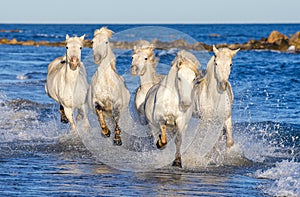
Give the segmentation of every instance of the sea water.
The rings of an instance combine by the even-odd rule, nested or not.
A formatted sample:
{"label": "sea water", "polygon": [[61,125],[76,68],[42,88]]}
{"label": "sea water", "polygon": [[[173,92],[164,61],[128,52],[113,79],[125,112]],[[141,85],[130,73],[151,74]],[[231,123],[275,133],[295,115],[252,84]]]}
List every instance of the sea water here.
{"label": "sea water", "polygon": [[[174,195],[225,196],[300,196],[299,186],[300,180],[299,170],[300,166],[300,106],[300,54],[271,51],[239,51],[234,58],[230,78],[235,98],[233,109],[233,135],[236,145],[230,150],[226,150],[224,140],[220,140],[215,151],[207,153],[205,148],[186,152],[191,143],[197,138],[198,122],[193,118],[188,129],[193,132],[186,136],[185,144],[183,144],[183,169],[172,168],[171,164],[174,154],[174,144],[170,141],[167,148],[160,152],[148,146],[147,135],[148,127],[137,123],[132,104],[120,121],[120,125],[123,129],[123,147],[113,147],[111,138],[105,139],[101,137],[98,122],[91,112],[89,116],[92,127],[91,132],[78,138],[71,135],[69,126],[61,124],[58,111],[59,106],[45,94],[44,87],[48,64],[55,58],[64,54],[64,47],[45,47],[0,45],[0,170],[0,195],[26,196],[43,195],[93,196],[97,195],[114,196],[118,195],[133,196]],[[277,30],[287,35],[293,34],[300,29],[299,24],[243,25],[156,25],[155,28],[166,28],[174,30],[170,36],[161,39],[171,40],[182,37],[209,44],[245,42],[249,40],[268,36],[272,30]],[[18,29],[20,32],[0,32],[0,37],[15,38],[19,40],[44,40],[52,42],[64,41],[66,33],[80,36],[87,33],[87,39],[91,39],[94,30],[103,25],[0,25],[1,29]],[[138,78],[130,76],[131,50],[115,49],[118,71],[124,78],[132,98],[139,82]],[[109,28],[116,32],[114,39],[132,41],[143,38],[148,32],[142,32],[144,25],[108,25]],[[156,54],[160,59],[158,73],[167,74],[170,63],[175,56],[178,49],[156,50]],[[86,66],[89,80],[97,68],[93,63],[90,48],[83,48],[82,58]],[[203,70],[212,53],[197,56],[200,60]],[[157,31],[147,38],[162,36],[163,32]],[[209,138],[205,138],[198,142],[206,143]],[[203,158],[204,152],[210,156]]]}

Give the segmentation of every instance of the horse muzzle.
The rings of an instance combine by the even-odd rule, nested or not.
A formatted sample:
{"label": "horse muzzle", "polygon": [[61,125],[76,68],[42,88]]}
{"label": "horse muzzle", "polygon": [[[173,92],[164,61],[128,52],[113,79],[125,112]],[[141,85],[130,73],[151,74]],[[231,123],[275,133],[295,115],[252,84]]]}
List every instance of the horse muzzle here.
{"label": "horse muzzle", "polygon": [[186,102],[182,101],[181,103],[180,101],[179,108],[180,110],[185,112],[186,111],[188,110],[192,103],[190,102]]}
{"label": "horse muzzle", "polygon": [[224,91],[226,90],[227,86],[227,81],[223,81],[218,83],[219,89],[219,90]]}
{"label": "horse muzzle", "polygon": [[80,67],[80,62],[78,57],[73,56],[72,58],[71,56],[71,60],[70,58],[69,62],[71,70],[76,70],[79,65]]}
{"label": "horse muzzle", "polygon": [[133,65],[132,65],[130,69],[131,75],[136,76],[137,76],[137,67]]}
{"label": "horse muzzle", "polygon": [[94,60],[95,64],[99,65],[100,64],[102,59],[101,56],[97,55],[99,56],[94,55]]}

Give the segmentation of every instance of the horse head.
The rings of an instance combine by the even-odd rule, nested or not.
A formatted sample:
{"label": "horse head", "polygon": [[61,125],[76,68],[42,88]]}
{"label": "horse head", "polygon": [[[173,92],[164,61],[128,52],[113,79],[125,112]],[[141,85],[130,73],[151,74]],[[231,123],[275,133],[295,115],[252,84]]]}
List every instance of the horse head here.
{"label": "horse head", "polygon": [[235,55],[240,49],[232,50],[227,48],[217,49],[213,44],[213,51],[215,55],[214,62],[214,69],[215,77],[217,80],[218,86],[218,90],[221,91],[225,91],[227,87],[229,77],[232,65],[232,59]]}
{"label": "horse head", "polygon": [[80,37],[69,37],[68,33],[66,36],[66,60],[67,62],[70,66],[71,70],[76,70],[79,65],[80,67],[81,59],[81,51],[84,44],[84,39],[85,35],[84,35]]}
{"label": "horse head", "polygon": [[155,55],[153,49],[154,51],[154,46],[152,45],[147,41],[140,41],[140,43],[136,46],[134,46],[134,52],[132,56],[132,62],[130,71],[133,76],[138,76],[136,75],[142,76],[144,75],[147,69],[147,67],[146,65],[150,63],[151,64],[155,59]]}
{"label": "horse head", "polygon": [[103,27],[94,31],[94,37],[92,40],[92,46],[94,58],[94,62],[97,64],[100,64],[103,59],[107,56],[109,48],[110,43],[109,40],[114,32],[108,29],[106,28],[108,27]]}
{"label": "horse head", "polygon": [[177,71],[175,80],[175,84],[177,88],[180,100],[179,103],[180,110],[185,111],[192,105],[193,101],[193,95],[194,79],[197,77],[198,73],[198,68],[200,64],[196,57],[191,53],[183,50],[179,52],[178,53],[175,59],[172,63],[172,67],[176,65]]}

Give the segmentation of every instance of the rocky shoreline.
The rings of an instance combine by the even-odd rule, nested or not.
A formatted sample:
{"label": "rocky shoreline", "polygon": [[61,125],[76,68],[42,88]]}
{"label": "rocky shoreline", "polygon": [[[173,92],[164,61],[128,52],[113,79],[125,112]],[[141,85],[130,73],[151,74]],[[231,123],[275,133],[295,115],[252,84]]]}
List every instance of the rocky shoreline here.
{"label": "rocky shoreline", "polygon": [[[223,47],[227,47],[231,49],[235,49],[239,48],[242,50],[275,50],[283,52],[300,52],[300,31],[297,32],[289,37],[277,31],[272,31],[268,38],[262,38],[259,40],[250,40],[245,43],[223,44],[216,44],[217,48]],[[190,44],[186,43],[185,40],[181,39],[170,42],[163,42],[156,39],[152,41],[157,49],[164,50],[175,48],[190,50],[205,50],[212,51],[212,46],[201,42]],[[14,38],[10,40],[6,38],[0,38],[0,44],[14,45],[33,46],[56,46],[61,47],[65,46],[65,42],[59,42],[37,41],[32,40],[24,41],[19,41]],[[132,42],[120,41],[112,42],[113,48],[124,49],[132,49],[134,45],[136,45],[137,41]],[[91,41],[86,39],[85,43],[85,47],[91,47]],[[17,32],[19,30],[0,30],[1,31],[13,32]]]}

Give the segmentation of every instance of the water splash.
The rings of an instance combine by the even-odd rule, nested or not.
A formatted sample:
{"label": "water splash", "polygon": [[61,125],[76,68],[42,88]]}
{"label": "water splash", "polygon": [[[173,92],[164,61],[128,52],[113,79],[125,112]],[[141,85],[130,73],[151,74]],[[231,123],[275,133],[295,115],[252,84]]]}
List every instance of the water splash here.
{"label": "water splash", "polygon": [[300,164],[299,162],[284,160],[280,162],[276,162],[275,166],[271,168],[264,171],[260,170],[255,171],[255,176],[258,178],[270,179],[273,180],[270,184],[267,184],[262,186],[264,191],[268,194],[274,196],[300,196]]}
{"label": "water splash", "polygon": [[[78,132],[86,147],[102,162],[110,166],[121,170],[141,172],[149,171],[163,167],[171,164],[174,159],[175,149],[175,145],[173,136],[168,136],[169,139],[166,148],[162,150],[158,150],[154,145],[153,138],[149,135],[150,131],[147,125],[140,125],[131,115],[130,110],[127,110],[121,114],[119,124],[122,130],[121,137],[122,137],[123,145],[119,147],[113,145],[112,138],[103,138],[101,135],[101,130],[97,118],[94,114],[90,114],[89,117],[91,128],[87,130],[81,122],[79,122]],[[194,138],[197,125],[195,121],[190,123],[188,129],[190,131],[189,135],[183,135],[183,143],[181,147],[181,151],[185,152],[191,141],[189,138]],[[108,124],[108,127],[113,131],[113,125]]]}
{"label": "water splash", "polygon": [[47,105],[43,105],[28,100],[22,99],[18,99],[8,100],[3,94],[0,99],[0,111],[1,115],[0,124],[0,138],[1,142],[31,141],[40,140],[45,140],[54,139],[61,135],[62,133],[61,129],[57,120],[54,116],[52,110],[49,110]]}

